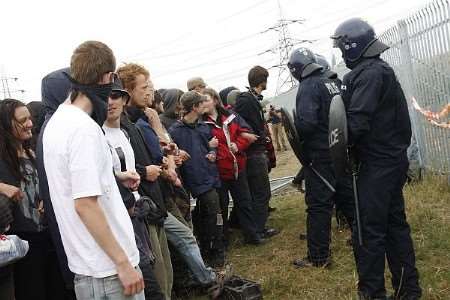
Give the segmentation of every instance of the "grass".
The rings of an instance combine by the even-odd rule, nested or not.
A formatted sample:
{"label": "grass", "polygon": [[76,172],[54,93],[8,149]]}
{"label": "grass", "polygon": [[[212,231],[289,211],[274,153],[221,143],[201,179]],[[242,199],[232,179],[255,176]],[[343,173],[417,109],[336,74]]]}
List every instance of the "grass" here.
{"label": "grass", "polygon": [[[298,239],[298,234],[305,231],[305,207],[303,194],[296,191],[291,190],[282,195],[274,197],[270,204],[278,209],[271,216],[269,222],[271,226],[281,229],[281,233],[264,246],[256,247],[244,246],[237,235],[233,241],[228,258],[236,274],[261,283],[263,290],[264,299],[356,299],[356,291],[357,277],[351,248],[346,245],[346,240],[350,235],[346,232],[338,232],[334,223],[333,226],[332,242],[333,264],[330,270],[318,269],[298,270],[291,265],[293,259],[303,257],[306,252],[306,242]],[[420,281],[424,292],[423,299],[450,299],[450,189],[444,178],[436,177],[427,177],[420,183],[405,187],[405,195],[408,219],[412,228],[412,233],[415,244],[417,259],[417,266],[421,276]],[[273,171],[272,177],[278,177],[292,175],[298,170],[298,164],[291,152],[284,152],[278,158],[278,168]],[[387,279],[386,286],[390,289],[389,272],[385,274]]]}

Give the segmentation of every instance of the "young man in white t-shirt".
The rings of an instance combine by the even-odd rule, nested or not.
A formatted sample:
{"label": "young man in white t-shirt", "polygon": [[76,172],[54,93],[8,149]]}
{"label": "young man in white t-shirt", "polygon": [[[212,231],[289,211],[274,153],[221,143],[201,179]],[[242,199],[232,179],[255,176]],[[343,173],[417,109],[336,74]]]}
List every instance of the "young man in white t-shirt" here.
{"label": "young man in white t-shirt", "polygon": [[[67,101],[58,108],[48,123],[43,136],[44,164],[48,180],[50,195],[70,269],[75,275],[74,283],[77,300],[104,299],[116,300],[127,299],[144,300],[143,289],[144,285],[142,276],[138,267],[139,255],[130,218],[122,200],[114,177],[111,153],[105,137],[100,127],[106,116],[107,99],[111,91],[111,84],[115,67],[115,58],[110,48],[101,42],[90,41],[82,44],[75,50],[71,58],[70,77],[72,84],[72,92]],[[129,188],[136,189],[140,180],[135,172],[120,173],[118,179]]]}

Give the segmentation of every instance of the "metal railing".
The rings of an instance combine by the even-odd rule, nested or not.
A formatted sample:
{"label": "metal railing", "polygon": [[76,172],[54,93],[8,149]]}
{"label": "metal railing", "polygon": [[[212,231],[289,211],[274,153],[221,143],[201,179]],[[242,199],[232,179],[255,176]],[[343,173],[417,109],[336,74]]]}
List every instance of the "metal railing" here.
{"label": "metal railing", "polygon": [[396,25],[387,30],[379,38],[391,47],[388,51],[383,54],[383,58],[393,67],[406,95],[410,105],[410,112],[414,137],[417,148],[417,158],[421,166],[434,172],[450,174],[450,129],[433,126],[424,116],[413,109],[410,101],[413,96],[421,107],[437,112],[450,103],[450,7],[449,0],[438,0],[431,3],[413,15],[398,21]]}

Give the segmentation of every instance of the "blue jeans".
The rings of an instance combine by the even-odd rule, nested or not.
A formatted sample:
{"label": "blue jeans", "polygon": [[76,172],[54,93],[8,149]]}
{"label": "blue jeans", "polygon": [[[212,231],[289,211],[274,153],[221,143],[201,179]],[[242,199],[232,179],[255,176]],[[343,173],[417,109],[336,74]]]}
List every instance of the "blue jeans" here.
{"label": "blue jeans", "polygon": [[[74,282],[74,286],[77,300],[145,300],[144,291],[141,291],[141,293],[131,296],[126,296],[123,294],[124,290],[122,285],[119,279],[117,274],[115,275],[103,278],[95,278],[93,277],[75,274]],[[138,267],[136,268],[140,271]]]}
{"label": "blue jeans", "polygon": [[216,278],[215,274],[212,269],[206,267],[200,252],[199,247],[191,229],[178,220],[177,218],[170,213],[169,212],[167,217],[164,222],[164,227],[168,242],[175,247],[186,263],[193,274],[195,279],[202,285],[208,285],[214,282]]}

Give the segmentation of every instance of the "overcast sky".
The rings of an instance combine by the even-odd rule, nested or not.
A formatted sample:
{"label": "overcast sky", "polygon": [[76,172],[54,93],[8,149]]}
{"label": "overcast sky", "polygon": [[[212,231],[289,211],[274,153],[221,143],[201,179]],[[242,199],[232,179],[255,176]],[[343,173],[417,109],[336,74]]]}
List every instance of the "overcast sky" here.
{"label": "overcast sky", "polygon": [[[0,21],[2,40],[0,48],[0,76],[19,77],[18,82],[10,82],[10,90],[24,89],[25,93],[11,95],[28,102],[40,99],[40,83],[43,76],[52,71],[69,65],[70,57],[77,45],[86,40],[99,40],[106,43],[113,49],[119,65],[123,62],[137,62],[147,67],[157,88],[176,88],[186,89],[186,79],[200,75],[212,87],[218,90],[231,85],[243,88],[247,85],[246,77],[248,69],[257,64],[268,68],[279,63],[279,55],[275,53],[259,54],[278,45],[278,34],[273,31],[261,33],[275,24],[281,18],[277,0],[237,0],[217,1],[209,0],[169,1],[133,1],[95,1],[91,0],[65,1],[42,0],[38,1],[4,0],[1,4],[2,15]],[[315,40],[312,44],[305,45],[314,51],[330,58],[332,54],[330,36],[339,23],[351,17],[360,17],[370,22],[380,34],[399,19],[407,16],[427,4],[430,0],[349,0],[343,1],[307,0],[280,0],[283,19],[305,19],[304,24],[295,24],[288,26],[291,38]],[[267,97],[275,93],[279,69],[273,68],[270,73]],[[0,90],[0,99],[4,94]]]}

